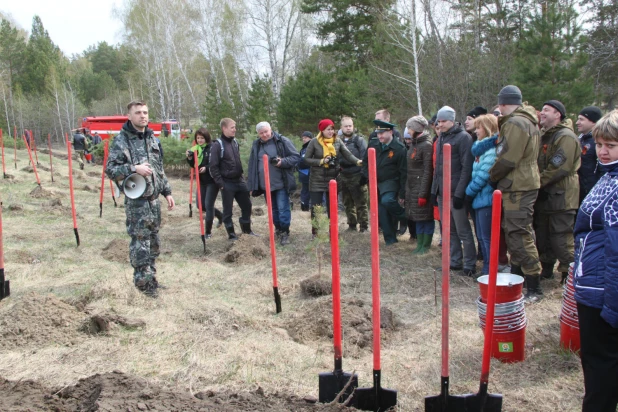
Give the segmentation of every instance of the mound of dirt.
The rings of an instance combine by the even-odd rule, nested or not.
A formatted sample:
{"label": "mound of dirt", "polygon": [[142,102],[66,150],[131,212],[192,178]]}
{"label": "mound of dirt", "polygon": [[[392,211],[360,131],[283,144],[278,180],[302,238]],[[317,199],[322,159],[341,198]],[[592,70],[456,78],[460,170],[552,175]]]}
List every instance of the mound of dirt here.
{"label": "mound of dirt", "polygon": [[[42,209],[46,212],[56,216],[72,216],[72,211],[71,207],[67,206],[63,206],[61,200],[56,198],[49,201],[42,205]],[[79,212],[75,215],[79,217]]]}
{"label": "mound of dirt", "polygon": [[63,195],[46,189],[40,186],[36,186],[30,193],[30,196],[34,198],[51,198],[58,199],[62,197],[63,197]]}
{"label": "mound of dirt", "polygon": [[150,410],[165,411],[206,411],[221,412],[244,411],[269,411],[273,412],[294,411],[333,411],[342,410],[339,405],[324,405],[314,404],[315,400],[307,396],[307,400],[294,395],[280,393],[266,394],[260,386],[253,392],[226,392],[216,393],[212,391],[199,392],[193,396],[189,393],[176,388],[168,389],[154,383],[117,371],[95,375],[80,380],[74,385],[59,390],[47,388],[36,382],[30,381],[13,382],[0,379],[0,392],[4,394],[0,399],[0,410],[23,411],[58,411],[62,412],[93,411],[146,411]]}
{"label": "mound of dirt", "polygon": [[263,259],[270,255],[270,252],[263,239],[260,237],[242,234],[239,239],[227,247],[223,260],[228,263],[249,264]]}
{"label": "mound of dirt", "polygon": [[302,294],[307,297],[316,297],[328,295],[332,294],[332,284],[331,280],[325,277],[321,277],[316,275],[309,278],[305,279],[300,282],[300,286]]}
{"label": "mound of dirt", "polygon": [[100,178],[101,177],[101,173],[99,172],[94,171],[90,171],[86,173],[88,177],[89,176],[92,177],[96,177]]}
{"label": "mound of dirt", "polygon": [[37,264],[41,261],[33,255],[30,251],[24,250],[17,250],[15,251],[11,251],[5,255],[6,260],[13,263],[28,264]]}
{"label": "mound of dirt", "polygon": [[[333,336],[332,327],[332,299],[328,297],[322,297],[307,303],[294,314],[292,318],[288,320],[284,326],[293,340],[300,343],[306,343],[326,339],[330,340]],[[344,347],[349,356],[356,357],[360,355],[360,349],[370,347],[373,339],[372,327],[371,304],[365,304],[361,299],[347,298],[342,298],[341,307],[341,317],[342,331],[346,343]],[[388,340],[393,332],[397,330],[399,323],[390,309],[381,307],[381,316],[382,340]]]}
{"label": "mound of dirt", "polygon": [[89,192],[93,192],[98,193],[99,191],[100,190],[89,185],[84,185],[81,190]]}
{"label": "mound of dirt", "polygon": [[77,311],[75,307],[63,302],[52,295],[44,296],[34,293],[30,293],[15,301],[14,305],[8,305],[0,309],[0,351],[29,346],[40,348],[52,345],[65,345],[69,346],[81,339],[83,335],[78,330],[84,319],[84,313]]}
{"label": "mound of dirt", "polygon": [[104,247],[101,254],[103,258],[107,260],[122,263],[129,263],[129,239],[113,239],[108,245]]}
{"label": "mound of dirt", "polygon": [[13,175],[6,173],[5,175],[4,173],[4,178],[7,179],[11,180],[15,178]]}
{"label": "mound of dirt", "polygon": [[8,210],[11,211],[23,211],[24,209],[24,208],[23,204],[17,203],[16,203],[8,206]]}

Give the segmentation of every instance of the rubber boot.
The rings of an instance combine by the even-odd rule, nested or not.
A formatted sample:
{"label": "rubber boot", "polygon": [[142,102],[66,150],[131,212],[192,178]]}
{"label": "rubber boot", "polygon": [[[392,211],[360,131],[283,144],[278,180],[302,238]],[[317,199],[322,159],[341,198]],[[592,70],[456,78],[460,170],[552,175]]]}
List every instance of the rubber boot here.
{"label": "rubber boot", "polygon": [[424,247],[425,237],[426,236],[428,236],[424,234],[417,234],[417,245],[416,249],[411,253],[416,254],[420,254]]}
{"label": "rubber boot", "polygon": [[246,234],[254,236],[259,236],[253,232],[251,228],[251,223],[240,223],[242,232],[244,234]]}
{"label": "rubber boot", "polygon": [[228,234],[228,240],[234,241],[238,240],[238,238],[234,231],[234,227],[233,225],[231,226],[226,226],[226,230]]}
{"label": "rubber boot", "polygon": [[544,279],[553,279],[554,277],[554,264],[552,263],[545,262],[541,262],[542,267],[541,278]]}
{"label": "rubber boot", "polygon": [[428,252],[430,250],[432,242],[433,236],[433,234],[424,234],[424,239],[423,246],[419,254],[424,254]]}
{"label": "rubber boot", "polygon": [[215,208],[215,217],[216,217],[218,221],[216,227],[217,228],[221,227],[223,223],[223,216],[221,211]]}
{"label": "rubber boot", "polygon": [[543,292],[540,285],[540,275],[526,275],[527,291],[525,296],[524,303],[528,304],[537,302],[543,298]]}
{"label": "rubber boot", "polygon": [[213,222],[211,219],[210,221],[206,221],[206,233],[205,235],[206,239],[210,239],[212,236],[211,231],[212,233]]}

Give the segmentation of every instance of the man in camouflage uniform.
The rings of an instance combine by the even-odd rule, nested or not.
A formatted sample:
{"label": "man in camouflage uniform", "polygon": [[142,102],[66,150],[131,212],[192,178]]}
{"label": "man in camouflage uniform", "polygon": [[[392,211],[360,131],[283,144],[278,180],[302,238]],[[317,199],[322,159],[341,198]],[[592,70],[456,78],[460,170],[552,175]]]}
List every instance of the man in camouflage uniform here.
{"label": "man in camouflage uniform", "polygon": [[566,111],[564,105],[556,100],[550,100],[544,104],[540,114],[541,134],[541,145],[538,156],[538,165],[540,173],[540,189],[538,198],[535,208],[535,225],[537,245],[542,267],[542,278],[552,278],[555,262],[559,260],[558,270],[565,280],[568,271],[569,264],[574,261],[574,248],[573,229],[576,212],[579,206],[579,181],[577,172],[581,163],[581,150],[579,141],[573,130],[572,120],[566,119]]}
{"label": "man in camouflage uniform", "polygon": [[167,200],[169,210],[173,209],[175,204],[167,178],[164,171],[159,147],[154,138],[153,130],[147,128],[148,122],[148,107],[144,102],[134,101],[128,104],[128,121],[124,124],[120,133],[115,137],[109,152],[109,156],[106,168],[106,173],[109,178],[121,184],[128,175],[137,173],[146,179],[146,188],[142,196],[136,199],[130,199],[125,196],[125,205],[127,232],[131,236],[130,251],[130,262],[134,269],[134,283],[139,290],[150,296],[157,296],[157,285],[155,260],[159,255],[159,238],[158,234],[161,220],[161,207],[158,197],[161,193]]}
{"label": "man in camouflage uniform", "polygon": [[[357,223],[360,227],[360,232],[366,232],[368,229],[368,196],[367,183],[362,174],[361,167],[351,163],[342,158],[340,161],[341,171],[339,176],[347,220],[350,231],[356,231]],[[355,157],[359,159],[363,159],[367,149],[367,145],[363,137],[354,133],[354,126],[352,118],[346,116],[341,119],[341,123],[342,139],[346,146]]]}
{"label": "man in camouflage uniform", "polygon": [[534,107],[522,104],[522,94],[518,87],[510,85],[504,87],[498,95],[498,103],[502,115],[499,119],[500,131],[496,149],[498,157],[495,164],[490,170],[490,178],[492,185],[503,192],[503,214],[502,225],[508,250],[511,255],[511,272],[525,276],[527,288],[526,301],[531,303],[540,299],[543,293],[540,287],[540,278],[541,267],[535,243],[532,224],[535,203],[540,185],[540,177],[537,163],[540,135],[537,125],[537,116]]}

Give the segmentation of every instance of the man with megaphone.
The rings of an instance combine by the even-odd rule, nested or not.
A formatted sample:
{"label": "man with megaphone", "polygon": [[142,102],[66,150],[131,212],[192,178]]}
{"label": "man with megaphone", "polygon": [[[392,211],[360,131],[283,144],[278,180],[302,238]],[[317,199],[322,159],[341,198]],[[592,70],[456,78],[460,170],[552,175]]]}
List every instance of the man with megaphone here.
{"label": "man with megaphone", "polygon": [[112,142],[106,167],[106,175],[116,182],[125,194],[125,211],[127,219],[127,232],[131,236],[130,251],[130,262],[134,269],[134,283],[137,288],[148,296],[157,297],[157,285],[155,259],[159,256],[160,246],[158,233],[161,220],[161,206],[158,198],[161,193],[167,200],[168,210],[172,210],[175,205],[170,185],[165,174],[159,146],[156,141],[152,130],[148,128],[148,107],[144,101],[133,101],[128,104],[128,120]]}

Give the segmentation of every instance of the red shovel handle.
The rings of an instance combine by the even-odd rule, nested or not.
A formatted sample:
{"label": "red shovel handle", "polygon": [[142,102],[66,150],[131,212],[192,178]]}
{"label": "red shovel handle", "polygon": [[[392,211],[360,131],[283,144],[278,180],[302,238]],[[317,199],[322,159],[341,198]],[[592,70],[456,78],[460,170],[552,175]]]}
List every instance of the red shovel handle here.
{"label": "red shovel handle", "polygon": [[381,337],[380,324],[380,276],[379,253],[378,205],[376,164],[376,153],[375,148],[368,148],[368,159],[370,202],[371,245],[372,269],[372,304],[373,314],[372,318],[373,328],[373,369],[376,371],[381,369],[380,358],[380,341]]}
{"label": "red shovel handle", "polygon": [[[102,205],[105,188],[105,171],[109,153],[108,148],[109,140],[106,139],[104,143],[104,156],[102,170],[101,178],[100,195],[100,205],[101,203]],[[51,152],[51,145],[50,147],[50,154]],[[50,160],[51,162],[51,158],[50,156]]]}
{"label": "red shovel handle", "polygon": [[341,312],[340,289],[340,259],[338,237],[338,209],[337,186],[336,180],[331,180],[329,184],[330,218],[331,255],[332,275],[333,322],[333,335],[335,358],[336,363],[342,359]]}
{"label": "red shovel handle", "polygon": [[268,213],[269,235],[272,267],[273,287],[278,289],[278,281],[276,259],[276,253],[274,229],[274,224],[272,208],[272,199],[270,187],[269,160],[268,154],[264,154],[262,158],[264,171],[264,176],[266,197]]}
{"label": "red shovel handle", "polygon": [[193,191],[194,171],[194,170],[192,167],[190,170],[190,189],[189,200],[189,204],[191,204],[192,203]]}
{"label": "red shovel handle", "polygon": [[493,192],[491,240],[490,251],[488,296],[487,303],[486,323],[484,344],[482,366],[481,383],[487,383],[489,374],[490,366],[492,338],[494,326],[494,316],[497,287],[498,257],[499,251],[502,199],[502,195],[501,191],[497,190]]}
{"label": "red shovel handle", "polygon": [[449,302],[450,280],[450,244],[451,222],[451,145],[446,143],[443,147],[443,179],[441,191],[442,193],[442,214],[441,218],[442,224],[442,377],[449,377]]}
{"label": "red shovel handle", "polygon": [[[68,169],[70,194],[71,200],[73,225],[74,229],[77,229],[76,211],[75,204],[74,191],[73,176],[72,172],[73,170],[72,165],[73,167],[72,158],[72,151],[71,149],[72,145],[69,140],[68,133],[65,133],[65,137],[67,146],[68,162]],[[32,160],[31,154],[30,159]]]}

